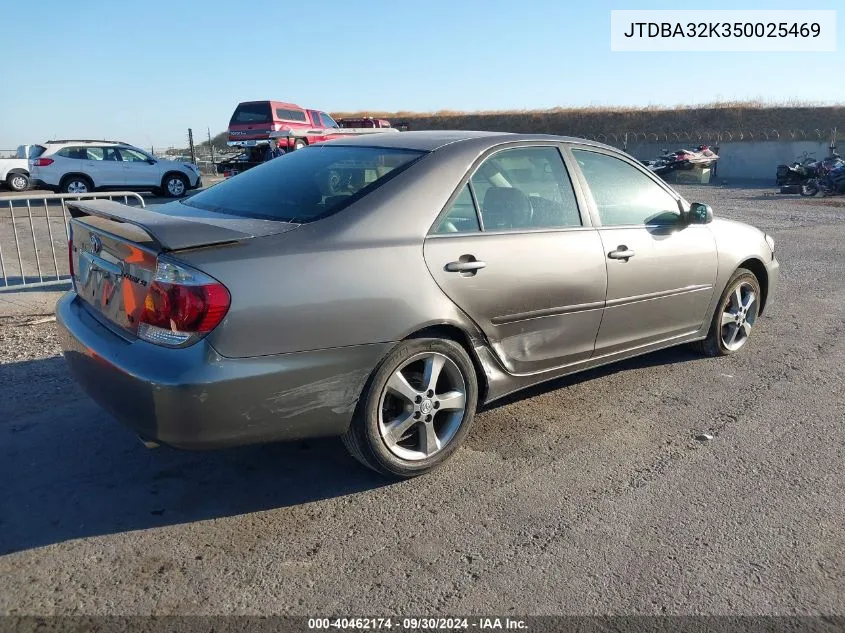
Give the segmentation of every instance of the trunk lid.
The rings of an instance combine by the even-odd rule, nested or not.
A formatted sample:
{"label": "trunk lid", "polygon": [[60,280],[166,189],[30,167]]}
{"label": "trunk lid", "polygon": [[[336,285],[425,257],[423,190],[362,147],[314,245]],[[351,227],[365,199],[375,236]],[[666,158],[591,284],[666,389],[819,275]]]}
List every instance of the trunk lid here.
{"label": "trunk lid", "polygon": [[187,249],[221,247],[253,238],[281,233],[294,229],[299,225],[285,222],[237,217],[172,203],[153,210],[129,206],[107,200],[69,202],[71,238],[69,257],[71,261],[74,289],[98,319],[130,335],[136,336],[148,289],[155,276],[159,255],[170,252],[178,261],[178,252]]}

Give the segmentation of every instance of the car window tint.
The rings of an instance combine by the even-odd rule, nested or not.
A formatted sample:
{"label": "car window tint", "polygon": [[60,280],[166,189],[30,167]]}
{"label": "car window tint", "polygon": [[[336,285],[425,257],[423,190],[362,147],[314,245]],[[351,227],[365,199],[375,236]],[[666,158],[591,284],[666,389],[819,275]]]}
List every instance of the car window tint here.
{"label": "car window tint", "polygon": [[436,228],[434,233],[439,234],[479,232],[480,228],[475,206],[470,191],[469,184],[466,184]]}
{"label": "car window tint", "polygon": [[85,158],[88,160],[92,160],[101,161],[104,157],[104,153],[103,148],[97,147],[90,147],[86,149],[86,154]]}
{"label": "car window tint", "polygon": [[591,151],[574,149],[573,153],[586,180],[594,200],[603,226],[640,225],[653,224],[662,225],[679,223],[681,216],[676,199],[646,175],[624,161],[614,157]]}
{"label": "car window tint", "polygon": [[278,119],[282,120],[302,122],[307,122],[307,117],[305,111],[283,108],[276,108],[275,112]]}
{"label": "car window tint", "polygon": [[316,145],[287,154],[237,175],[183,201],[187,205],[237,216],[297,222],[309,222],[336,212],[365,196],[399,173],[426,153],[414,150],[351,146]]}
{"label": "car window tint", "polygon": [[471,179],[473,189],[480,206],[484,230],[494,230],[577,227],[582,224],[571,181],[558,150],[554,147],[535,146],[505,150],[492,155],[476,170]]}
{"label": "car window tint", "polygon": [[121,159],[125,162],[145,162],[149,159],[145,155],[137,151],[126,148],[121,148],[119,149]]}
{"label": "car window tint", "polygon": [[335,128],[339,125],[333,120],[331,116],[326,113],[322,112],[320,116],[322,120],[322,124],[327,128]]}

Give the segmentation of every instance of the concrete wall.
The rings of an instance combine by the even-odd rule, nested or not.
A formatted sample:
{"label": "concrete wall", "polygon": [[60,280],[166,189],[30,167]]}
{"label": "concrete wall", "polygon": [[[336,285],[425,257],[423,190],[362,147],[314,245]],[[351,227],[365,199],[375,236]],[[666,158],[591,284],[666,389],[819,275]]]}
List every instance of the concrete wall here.
{"label": "concrete wall", "polygon": [[[722,179],[764,179],[774,182],[777,164],[791,164],[804,152],[812,153],[817,160],[829,155],[829,141],[780,141],[748,141],[724,142],[719,145],[718,177]],[[665,148],[671,151],[685,147],[693,150],[698,142],[687,142],[686,146],[664,142],[628,145],[628,153],[641,160],[656,159]]]}

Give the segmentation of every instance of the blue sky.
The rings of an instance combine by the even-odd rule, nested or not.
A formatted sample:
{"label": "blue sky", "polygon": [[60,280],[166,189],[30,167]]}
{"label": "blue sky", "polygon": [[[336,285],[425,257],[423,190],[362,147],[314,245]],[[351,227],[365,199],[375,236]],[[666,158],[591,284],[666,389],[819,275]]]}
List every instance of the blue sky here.
{"label": "blue sky", "polygon": [[[559,106],[679,104],[741,99],[845,102],[845,81],[841,81],[845,50],[845,6],[841,0],[710,1],[698,7],[659,0],[577,0],[432,0],[424,1],[324,0],[315,1],[225,0],[42,0],[4,5],[0,27],[5,63],[0,80],[0,150],[57,137],[116,138],[147,147],[184,146],[185,128],[192,127],[196,136],[223,131],[237,102],[268,98],[326,110],[409,110],[413,111],[544,108]],[[609,33],[610,9],[838,9],[839,50],[835,53],[611,53]]]}

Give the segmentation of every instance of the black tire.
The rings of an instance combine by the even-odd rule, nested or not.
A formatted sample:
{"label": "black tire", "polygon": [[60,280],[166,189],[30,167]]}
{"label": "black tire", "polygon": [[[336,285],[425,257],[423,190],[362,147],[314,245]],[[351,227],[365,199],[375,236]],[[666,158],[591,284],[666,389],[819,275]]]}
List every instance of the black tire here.
{"label": "black tire", "polygon": [[[461,345],[452,340],[428,338],[413,338],[402,342],[386,357],[372,375],[365,386],[349,429],[342,439],[350,454],[367,467],[388,476],[406,478],[417,476],[431,471],[449,458],[463,441],[473,422],[478,399],[478,385],[474,367],[467,353]],[[446,357],[460,373],[463,382],[465,398],[463,411],[455,414],[456,430],[443,446],[430,456],[419,459],[403,459],[390,449],[380,430],[383,396],[387,392],[387,383],[402,366],[413,368],[414,359],[428,354]],[[413,422],[408,433],[417,433],[421,444],[424,421],[421,417],[419,422]],[[430,429],[448,419],[441,417],[438,423],[438,410],[432,411]],[[445,408],[439,412],[441,416],[446,413]]]}
{"label": "black tire", "polygon": [[[178,198],[183,196],[188,192],[189,183],[187,179],[184,175],[176,173],[168,173],[162,180],[162,190],[165,197]],[[178,180],[181,184],[181,189],[174,183]]]}
{"label": "black tire", "polygon": [[[66,176],[62,179],[59,187],[60,193],[80,193],[78,194],[90,193],[94,191],[94,186],[92,180],[86,176],[76,175],[69,175],[71,176]],[[79,190],[79,186],[84,186],[85,191]]]}
{"label": "black tire", "polygon": [[727,284],[714,313],[711,318],[707,338],[692,344],[697,351],[709,357],[725,356],[733,354],[745,347],[744,341],[739,348],[731,349],[725,343],[723,335],[722,315],[729,306],[733,294],[738,286],[750,285],[756,296],[753,313],[748,320],[753,328],[758,316],[762,298],[759,281],[751,271],[743,268],[738,268],[731,277]]}
{"label": "black tire", "polygon": [[302,139],[296,139],[294,143],[293,150],[298,150],[307,147],[308,143],[306,140]]}
{"label": "black tire", "polygon": [[806,197],[812,197],[818,194],[819,188],[818,184],[815,180],[811,180],[804,183],[800,185],[800,195]]}
{"label": "black tire", "polygon": [[28,190],[30,186],[30,179],[27,173],[16,172],[7,175],[6,181],[6,185],[11,191],[18,192],[22,192]]}

